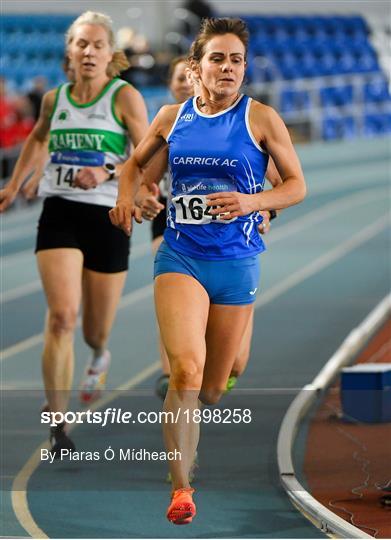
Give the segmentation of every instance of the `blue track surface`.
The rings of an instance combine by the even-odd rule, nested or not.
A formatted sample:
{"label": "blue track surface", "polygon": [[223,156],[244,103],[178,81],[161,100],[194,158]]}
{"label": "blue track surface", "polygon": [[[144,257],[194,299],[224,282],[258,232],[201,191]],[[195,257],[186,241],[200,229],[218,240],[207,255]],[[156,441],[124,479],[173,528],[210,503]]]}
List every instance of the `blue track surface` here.
{"label": "blue track surface", "polygon": [[[27,481],[27,502],[30,515],[23,514],[20,495],[11,503],[11,483],[37,447],[47,437],[47,430],[39,424],[39,409],[43,399],[40,362],[42,324],[45,305],[32,252],[38,209],[18,210],[2,217],[2,346],[1,377],[3,389],[2,486],[3,536],[27,536],[20,519],[31,534],[36,526],[49,537],[76,538],[295,538],[324,537],[292,507],[279,483],[276,459],[276,440],[280,423],[296,389],[311,381],[345,337],[388,292],[390,283],[390,242],[387,218],[389,210],[390,141],[384,139],[302,147],[300,153],[310,193],[304,203],[283,213],[266,239],[269,249],[262,257],[262,279],[255,319],[255,329],[250,363],[236,390],[222,401],[220,408],[251,408],[253,421],[249,425],[204,425],[202,429],[196,500],[198,515],[190,527],[175,527],[166,522],[164,515],[169,497],[169,488],[164,482],[166,467],[164,463],[127,462],[97,463],[93,462],[42,464],[21,476]],[[157,358],[151,284],[152,260],[149,250],[149,227],[144,225],[137,228],[123,305],[119,312],[111,340],[113,363],[109,379],[108,406],[132,410],[159,410],[160,404],[151,391],[155,377],[152,369],[127,393],[109,393],[154,364]],[[162,440],[159,425],[100,428],[86,424],[76,427],[73,436],[79,449],[104,451],[107,446],[162,450]],[[75,390],[82,374],[87,350],[78,330],[76,340]],[[71,409],[79,407],[74,399]]]}

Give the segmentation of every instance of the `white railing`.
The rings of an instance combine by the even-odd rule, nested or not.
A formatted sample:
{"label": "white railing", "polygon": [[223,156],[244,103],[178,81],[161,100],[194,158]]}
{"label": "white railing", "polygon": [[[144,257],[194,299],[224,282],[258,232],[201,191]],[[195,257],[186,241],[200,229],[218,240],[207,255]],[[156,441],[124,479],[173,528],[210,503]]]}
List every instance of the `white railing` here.
{"label": "white railing", "polygon": [[[289,80],[278,80],[271,82],[262,82],[250,84],[247,89],[252,96],[262,96],[266,102],[279,112],[287,124],[293,127],[307,124],[308,128],[308,138],[313,141],[322,140],[323,120],[327,115],[339,117],[353,117],[356,125],[357,136],[364,136],[363,118],[366,113],[373,112],[386,112],[389,107],[389,103],[385,102],[381,105],[366,103],[364,99],[364,85],[380,78],[382,74],[378,72],[358,74],[345,74]],[[352,102],[341,106],[322,105],[320,92],[322,88],[341,88],[349,85],[353,87]],[[282,92],[288,90],[308,92],[309,100],[306,106],[285,113],[281,107],[281,98]]]}
{"label": "white railing", "polygon": [[338,516],[324,506],[307,492],[297,479],[292,460],[292,451],[300,422],[317,397],[332,381],[341,368],[350,363],[353,357],[386,319],[391,314],[391,295],[387,295],[383,300],[356,329],[352,331],[313,381],[302,389],[290,406],[282,422],[278,437],[277,450],[278,464],[281,482],[289,497],[295,506],[319,528],[326,533],[335,534],[343,538],[373,538],[361,530]]}

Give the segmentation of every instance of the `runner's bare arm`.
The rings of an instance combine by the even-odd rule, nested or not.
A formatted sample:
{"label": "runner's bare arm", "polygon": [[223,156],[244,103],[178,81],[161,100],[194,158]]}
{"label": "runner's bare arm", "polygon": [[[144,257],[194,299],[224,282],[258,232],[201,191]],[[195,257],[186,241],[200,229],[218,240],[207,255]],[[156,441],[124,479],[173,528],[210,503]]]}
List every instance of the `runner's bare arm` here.
{"label": "runner's bare arm", "polygon": [[37,164],[36,155],[41,156],[47,143],[46,139],[49,132],[51,116],[54,106],[56,90],[52,90],[45,94],[42,102],[40,115],[38,120],[32,131],[27,138],[23,146],[12,175],[11,179],[4,189],[0,190],[0,212],[4,211],[14,200],[25,178],[36,168]]}
{"label": "runner's bare arm", "polygon": [[277,169],[272,157],[270,156],[269,155],[269,160],[267,168],[265,175],[266,178],[273,187],[275,187],[278,185],[283,183],[283,181]]}
{"label": "runner's bare arm", "polygon": [[132,142],[135,148],[138,145],[146,133],[148,128],[148,121],[146,105],[140,93],[132,85],[125,85],[117,92],[115,103],[115,109],[116,115],[126,127],[129,133]]}
{"label": "runner's bare arm", "polygon": [[256,138],[272,158],[277,172],[282,180],[273,185],[274,189],[256,195],[260,202],[259,209],[282,209],[298,203],[304,199],[306,192],[306,187],[304,177],[298,157],[294,148],[287,129],[283,121],[274,109],[254,101],[250,113],[250,126]]}
{"label": "runner's bare arm", "polygon": [[[162,149],[167,147],[166,138],[175,120],[179,105],[165,105],[158,113],[141,141],[128,161],[124,165],[120,178],[118,200],[134,200],[136,194],[139,188],[140,183],[147,170],[152,158]],[[165,170],[167,167],[167,155],[161,154],[159,166]]]}
{"label": "runner's bare arm", "polygon": [[112,224],[122,229],[126,234],[130,235],[132,228],[132,218],[135,217],[136,221],[141,222],[141,212],[135,203],[135,198],[141,182],[143,171],[155,154],[161,149],[167,146],[166,139],[175,120],[179,105],[165,105],[159,112],[153,121],[147,132],[135,150],[130,158],[125,164],[121,173],[119,184],[119,190],[116,207],[111,210],[109,214]]}

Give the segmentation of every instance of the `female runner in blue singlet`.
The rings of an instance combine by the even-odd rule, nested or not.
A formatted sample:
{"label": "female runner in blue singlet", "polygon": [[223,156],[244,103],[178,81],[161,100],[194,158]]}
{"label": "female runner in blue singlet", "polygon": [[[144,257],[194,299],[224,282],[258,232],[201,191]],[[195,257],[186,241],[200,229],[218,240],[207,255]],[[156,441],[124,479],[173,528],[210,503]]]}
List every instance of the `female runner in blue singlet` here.
{"label": "female runner in blue singlet", "polygon": [[[172,185],[171,201],[165,239],[157,254],[155,262],[155,302],[161,334],[171,365],[170,383],[163,409],[173,414],[177,421],[164,424],[163,434],[167,450],[180,452],[177,459],[169,462],[174,489],[166,517],[175,524],[190,524],[196,512],[189,483],[188,474],[199,440],[199,424],[196,420],[199,400],[207,404],[216,403],[224,391],[257,292],[259,273],[259,255],[265,248],[257,229],[259,211],[282,209],[298,203],[305,197],[306,187],[300,164],[283,121],[273,109],[239,93],[245,73],[248,36],[245,23],[237,19],[206,19],[191,49],[191,66],[200,83],[200,94],[181,105],[163,106],[121,174],[119,194],[116,207],[110,212],[111,221],[130,235],[133,217],[140,223],[140,210],[134,203],[143,168],[162,147],[168,146]],[[264,177],[270,153],[283,182],[271,190],[263,192]]]}

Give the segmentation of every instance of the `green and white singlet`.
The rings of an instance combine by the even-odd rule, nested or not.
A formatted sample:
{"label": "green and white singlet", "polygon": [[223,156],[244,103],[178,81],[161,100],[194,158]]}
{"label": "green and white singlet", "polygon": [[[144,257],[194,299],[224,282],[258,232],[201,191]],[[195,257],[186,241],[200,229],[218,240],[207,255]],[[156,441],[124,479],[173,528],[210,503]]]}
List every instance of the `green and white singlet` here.
{"label": "green and white singlet", "polygon": [[106,181],[93,189],[85,190],[73,186],[73,181],[78,170],[85,167],[95,167],[102,166],[106,163],[116,164],[124,162],[128,158],[130,145],[126,126],[116,117],[114,106],[116,94],[121,87],[129,84],[119,79],[113,79],[93,101],[85,104],[78,104],[72,98],[70,92],[72,83],[64,84],[58,88],[54,108],[51,119],[49,149],[50,157],[45,169],[43,178],[40,183],[38,194],[43,197],[58,196],[70,200],[111,207],[115,206],[118,189],[118,180]]}

